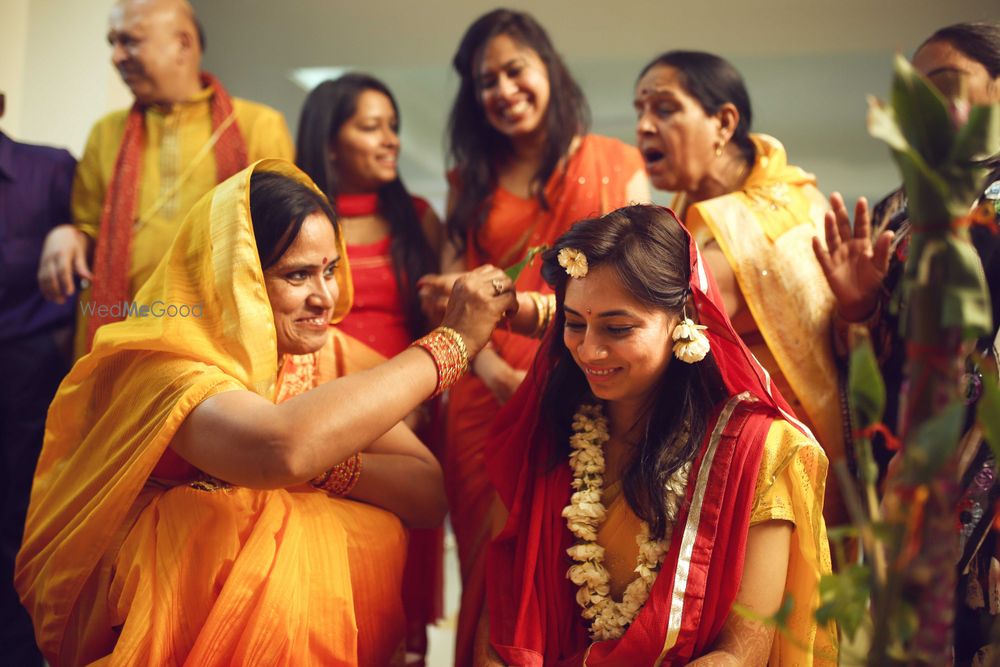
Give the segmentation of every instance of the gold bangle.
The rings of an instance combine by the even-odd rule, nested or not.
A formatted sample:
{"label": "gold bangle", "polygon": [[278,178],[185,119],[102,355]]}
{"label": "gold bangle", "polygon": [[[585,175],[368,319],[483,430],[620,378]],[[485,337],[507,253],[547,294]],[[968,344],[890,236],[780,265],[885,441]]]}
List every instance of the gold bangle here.
{"label": "gold bangle", "polygon": [[543,302],[540,293],[532,291],[527,293],[535,308],[536,314],[535,324],[529,336],[535,338],[539,337],[539,332],[543,324],[545,315]]}
{"label": "gold bangle", "polygon": [[437,328],[437,330],[451,338],[457,346],[464,360],[465,370],[468,368],[469,354],[468,349],[463,336],[455,330],[449,327],[443,326]]}
{"label": "gold bangle", "polygon": [[536,324],[529,337],[538,338],[543,338],[551,322],[555,309],[555,294],[543,294],[539,292],[526,292],[533,302],[536,309]]}
{"label": "gold bangle", "polygon": [[545,318],[542,324],[539,337],[543,337],[549,328],[554,318],[556,310],[556,298],[555,294],[545,294],[541,296],[545,306]]}
{"label": "gold bangle", "polygon": [[432,397],[440,394],[453,385],[469,370],[469,358],[468,349],[462,336],[455,330],[448,327],[439,327],[410,345],[422,348],[431,356],[437,371],[437,382]]}
{"label": "gold bangle", "polygon": [[360,478],[362,467],[361,453],[358,452],[339,464],[319,475],[310,482],[314,487],[332,494],[342,496],[348,495],[355,486]]}

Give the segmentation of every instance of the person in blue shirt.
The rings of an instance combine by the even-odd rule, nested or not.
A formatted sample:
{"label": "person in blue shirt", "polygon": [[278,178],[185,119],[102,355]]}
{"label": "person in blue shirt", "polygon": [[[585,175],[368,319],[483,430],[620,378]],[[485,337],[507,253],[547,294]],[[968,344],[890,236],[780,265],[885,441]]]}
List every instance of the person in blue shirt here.
{"label": "person in blue shirt", "polygon": [[[47,408],[61,380],[69,368],[74,321],[75,298],[59,305],[45,300],[40,292],[37,277],[43,242],[48,232],[57,225],[70,222],[69,201],[76,160],[67,150],[15,142],[0,130],[0,375],[0,517],[0,640],[6,664],[41,665],[43,660],[36,646],[30,618],[20,602],[12,583],[15,556],[20,546],[33,475],[43,439]],[[0,92],[0,117],[3,113],[5,97]]]}

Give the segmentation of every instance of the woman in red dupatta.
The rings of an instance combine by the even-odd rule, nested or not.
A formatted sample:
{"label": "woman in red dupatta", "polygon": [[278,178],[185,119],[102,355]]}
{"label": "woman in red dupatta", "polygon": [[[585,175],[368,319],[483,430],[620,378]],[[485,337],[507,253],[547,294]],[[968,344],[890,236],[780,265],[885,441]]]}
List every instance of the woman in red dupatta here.
{"label": "woman in red dupatta", "polygon": [[[639,151],[617,140],[587,133],[587,105],[581,91],[541,25],[526,13],[497,9],[480,17],[468,29],[452,62],[461,81],[450,119],[450,152],[453,165],[447,225],[451,241],[443,253],[442,270],[459,272],[488,263],[507,268],[520,260],[529,248],[551,243],[576,220],[609,211],[630,201],[649,201],[648,185]],[[483,446],[496,412],[517,388],[537,350],[538,340],[499,331],[493,338],[493,347],[477,357],[472,375],[450,391],[445,430],[444,467],[452,526],[457,540],[463,587],[455,664],[469,665],[475,628],[484,598],[484,548],[503,519],[483,465]],[[550,304],[551,293],[538,273],[537,263],[522,272],[516,284],[522,315],[537,314],[542,292]],[[425,289],[435,281],[424,281]]]}
{"label": "woman in red dupatta", "polygon": [[[486,664],[537,665],[654,665],[707,664],[718,657],[736,658],[740,664],[836,664],[835,630],[814,621],[820,575],[831,571],[822,509],[827,462],[821,448],[800,424],[731,326],[716,287],[687,232],[668,209],[637,205],[577,224],[546,253],[542,272],[557,294],[556,320],[524,383],[496,420],[501,425],[487,446],[488,470],[510,517],[489,550],[488,625],[483,622],[477,644]],[[600,457],[585,459],[579,443],[604,428],[579,408],[588,402],[607,414],[610,429]],[[736,602],[765,617],[776,612],[784,599],[790,607],[783,633],[732,611]],[[695,315],[704,329],[702,336],[686,315]]]}

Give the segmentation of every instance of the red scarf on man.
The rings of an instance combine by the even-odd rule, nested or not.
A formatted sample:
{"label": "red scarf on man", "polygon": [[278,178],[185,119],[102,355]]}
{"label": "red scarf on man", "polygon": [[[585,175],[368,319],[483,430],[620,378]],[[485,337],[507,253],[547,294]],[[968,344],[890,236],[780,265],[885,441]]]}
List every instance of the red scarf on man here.
{"label": "red scarf on man", "polygon": [[[543,470],[555,443],[546,434],[538,408],[552,364],[551,346],[560,344],[561,332],[550,330],[525,381],[496,418],[497,432],[487,445],[486,468],[510,515],[504,529],[489,547],[487,588],[491,643],[506,663],[542,667],[586,664],[590,666],[683,664],[709,650],[727,620],[742,578],[750,511],[766,436],[773,420],[783,418],[798,425],[788,404],[771,384],[769,377],[738,336],[724,310],[720,293],[690,237],[691,287],[700,323],[706,325],[713,355],[732,397],[746,393],[755,400],[731,400],[715,408],[702,446],[693,463],[685,501],[657,579],[645,604],[620,639],[591,643],[575,597],[577,587],[566,578],[570,560],[565,551],[574,541],[560,512],[570,501],[572,476],[569,465]],[[692,503],[699,488],[698,504]]]}
{"label": "red scarf on man", "polygon": [[[136,101],[129,113],[110,184],[104,202],[92,269],[94,276],[91,298],[95,304],[119,304],[131,300],[129,277],[133,231],[136,220],[140,189],[145,135],[144,115],[146,107]],[[233,122],[221,135],[213,148],[216,165],[216,182],[221,182],[248,166],[247,146],[237,123]],[[216,130],[234,112],[232,100],[220,82],[210,73],[202,73],[200,77],[203,87],[211,87],[213,91],[210,103],[212,130]],[[91,347],[96,329],[124,317],[97,316],[95,310],[88,319],[87,350]]]}

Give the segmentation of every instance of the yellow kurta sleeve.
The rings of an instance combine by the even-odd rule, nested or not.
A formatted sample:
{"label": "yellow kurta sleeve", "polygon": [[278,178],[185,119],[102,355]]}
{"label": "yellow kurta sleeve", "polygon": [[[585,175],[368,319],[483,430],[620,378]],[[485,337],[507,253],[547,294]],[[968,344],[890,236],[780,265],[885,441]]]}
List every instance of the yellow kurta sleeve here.
{"label": "yellow kurta sleeve", "polygon": [[271,158],[294,160],[294,145],[284,117],[281,113],[267,106],[236,98],[234,103],[238,124],[246,142],[249,162],[253,162],[260,159]]}
{"label": "yellow kurta sleeve", "polygon": [[[794,525],[784,596],[792,600],[792,611],[788,619],[788,638],[782,632],[775,635],[769,665],[835,665],[837,652],[836,632],[832,624],[819,626],[812,615],[819,602],[819,580],[832,570],[826,527],[823,518],[823,502],[828,464],[827,458],[820,446],[783,420],[775,420],[769,430],[759,471],[754,504],[751,510],[751,525],[774,519],[791,521]],[[805,655],[801,647],[813,645],[813,655]]]}
{"label": "yellow kurta sleeve", "polygon": [[[795,523],[792,498],[791,481],[788,474],[788,468],[798,448],[783,446],[783,434],[774,447],[765,447],[758,474],[754,503],[751,509],[750,524],[752,526],[769,520],[783,520]],[[776,428],[772,424],[772,431]]]}
{"label": "yellow kurta sleeve", "polygon": [[83,155],[77,166],[71,196],[71,211],[74,224],[92,239],[96,239],[98,234],[103,204],[127,118],[127,109],[111,113],[97,122],[90,131]]}

